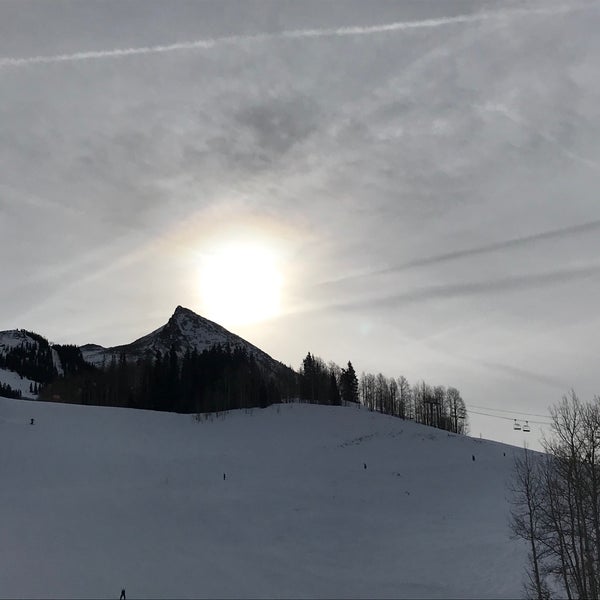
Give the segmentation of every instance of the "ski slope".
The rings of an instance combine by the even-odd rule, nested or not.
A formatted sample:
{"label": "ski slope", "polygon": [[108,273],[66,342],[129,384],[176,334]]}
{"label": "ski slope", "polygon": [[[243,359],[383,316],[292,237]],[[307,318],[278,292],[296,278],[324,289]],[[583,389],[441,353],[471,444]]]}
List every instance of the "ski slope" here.
{"label": "ski slope", "polygon": [[231,413],[222,418],[198,422],[191,416],[123,409],[54,404],[0,398],[0,597],[88,598],[117,597],[124,587],[128,598],[200,597],[321,598],[512,598],[521,596],[521,582],[526,552],[524,545],[509,538],[506,484],[515,447],[450,434],[362,409],[291,404]]}

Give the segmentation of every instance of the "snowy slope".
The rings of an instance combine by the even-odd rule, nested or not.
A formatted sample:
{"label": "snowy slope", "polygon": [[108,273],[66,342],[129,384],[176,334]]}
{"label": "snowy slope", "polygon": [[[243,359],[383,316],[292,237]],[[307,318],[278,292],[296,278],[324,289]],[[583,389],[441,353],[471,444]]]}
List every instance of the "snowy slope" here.
{"label": "snowy slope", "polygon": [[[0,368],[0,383],[7,384],[13,389],[20,390],[24,398],[33,398],[38,396],[30,392],[30,385],[34,382],[13,371],[6,369]],[[9,350],[20,346],[27,343],[34,344],[38,343],[35,339],[29,336],[26,332],[19,330],[0,331],[0,355]],[[60,367],[60,361],[57,355],[58,365]]]}
{"label": "snowy slope", "polygon": [[0,354],[26,343],[38,343],[23,331],[19,330],[8,330],[6,331],[0,331]]}
{"label": "snowy slope", "polygon": [[267,354],[255,346],[221,326],[199,315],[188,309],[178,306],[167,323],[154,331],[136,340],[130,344],[108,348],[93,344],[89,344],[81,347],[82,353],[85,360],[90,363],[98,366],[103,363],[109,363],[113,356],[118,356],[123,353],[128,357],[132,359],[149,356],[153,358],[158,350],[164,355],[174,346],[177,352],[181,357],[188,349],[200,352],[217,344],[243,347],[251,354],[255,356],[262,365],[269,368],[276,368],[280,365]]}
{"label": "snowy slope", "polygon": [[90,364],[97,366],[101,366],[105,363],[108,363],[114,353],[109,349],[96,344],[84,344],[80,349],[84,360]]}
{"label": "snowy slope", "polygon": [[8,384],[12,389],[21,391],[23,398],[37,398],[37,394],[33,394],[30,390],[30,385],[36,382],[21,376],[17,373],[8,369],[0,368],[0,383]]}
{"label": "snowy slope", "polygon": [[510,474],[513,447],[455,435],[359,409],[292,404],[231,413],[223,419],[199,422],[187,415],[0,399],[0,594],[5,597],[117,597],[124,586],[128,597],[328,597],[513,598],[521,595],[520,582],[525,556],[523,545],[509,539],[505,482]]}

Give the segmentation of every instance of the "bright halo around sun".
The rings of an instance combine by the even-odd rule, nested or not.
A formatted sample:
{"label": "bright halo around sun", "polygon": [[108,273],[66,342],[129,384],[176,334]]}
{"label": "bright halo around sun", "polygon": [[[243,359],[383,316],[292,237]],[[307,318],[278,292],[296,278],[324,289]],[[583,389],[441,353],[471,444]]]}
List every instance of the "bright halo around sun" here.
{"label": "bright halo around sun", "polygon": [[200,290],[204,316],[225,326],[244,325],[251,324],[277,316],[281,308],[281,299],[282,277],[274,252],[258,245],[246,243],[232,243],[215,249],[205,255],[200,275]]}

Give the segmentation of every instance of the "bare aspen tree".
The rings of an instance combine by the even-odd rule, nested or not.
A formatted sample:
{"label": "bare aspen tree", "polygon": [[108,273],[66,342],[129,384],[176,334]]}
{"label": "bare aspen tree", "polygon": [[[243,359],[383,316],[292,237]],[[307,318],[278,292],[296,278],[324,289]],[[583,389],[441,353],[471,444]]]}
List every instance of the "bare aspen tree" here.
{"label": "bare aspen tree", "polygon": [[530,546],[530,556],[528,593],[538,599],[554,596],[564,598],[600,598],[600,400],[597,396],[591,403],[582,403],[572,391],[551,412],[551,433],[542,443],[547,454],[535,457],[527,452],[516,461],[513,494],[512,531],[515,535],[527,541]]}
{"label": "bare aspen tree", "polygon": [[398,417],[400,416],[400,411],[398,391],[398,384],[394,378],[390,378],[388,383],[389,397],[389,402],[390,406],[391,414]]}
{"label": "bare aspen tree", "polygon": [[544,584],[540,569],[540,554],[542,554],[540,538],[542,527],[542,509],[541,505],[543,500],[542,479],[540,472],[540,457],[534,457],[528,449],[524,448],[523,453],[515,456],[515,476],[511,488],[513,492],[511,514],[511,529],[515,537],[521,538],[529,542],[529,557],[528,580],[525,587],[527,597],[542,600],[549,598],[549,593]]}
{"label": "bare aspen tree", "polygon": [[399,413],[400,418],[414,418],[414,414],[412,409],[410,396],[411,394],[410,386],[407,380],[403,375],[398,378]]}

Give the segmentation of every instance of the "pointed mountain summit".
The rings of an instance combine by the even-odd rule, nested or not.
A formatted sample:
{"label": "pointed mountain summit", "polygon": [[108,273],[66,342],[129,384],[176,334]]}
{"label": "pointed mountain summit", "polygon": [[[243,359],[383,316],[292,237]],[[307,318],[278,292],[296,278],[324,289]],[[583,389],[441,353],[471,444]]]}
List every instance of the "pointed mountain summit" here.
{"label": "pointed mountain summit", "polygon": [[82,354],[87,362],[97,365],[109,362],[113,356],[118,357],[124,355],[130,360],[135,360],[139,358],[154,357],[158,351],[164,355],[173,348],[181,358],[188,350],[201,352],[217,345],[243,348],[257,360],[262,366],[272,370],[281,367],[280,363],[252,344],[216,323],[205,318],[182,306],[177,306],[174,312],[165,325],[138,339],[129,344],[106,348],[93,344],[88,344],[81,347]]}

